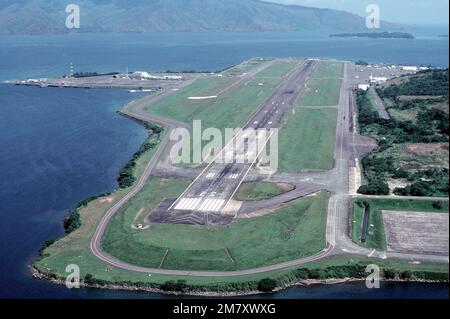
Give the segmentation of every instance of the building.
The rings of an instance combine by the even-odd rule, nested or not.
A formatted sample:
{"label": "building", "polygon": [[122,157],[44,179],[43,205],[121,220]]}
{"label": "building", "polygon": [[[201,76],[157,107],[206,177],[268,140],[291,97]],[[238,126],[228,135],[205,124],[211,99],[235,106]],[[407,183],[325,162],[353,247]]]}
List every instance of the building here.
{"label": "building", "polygon": [[147,73],[149,72],[141,71],[135,71],[137,72],[133,72],[130,77],[135,79],[154,80],[182,80],[183,78],[182,76],[176,75],[154,75]]}
{"label": "building", "polygon": [[387,82],[388,78],[384,77],[374,77],[373,74],[371,74],[369,80],[370,78],[370,83],[377,84],[383,83]]}
{"label": "building", "polygon": [[358,89],[361,90],[366,91],[370,88],[370,84],[358,84]]}
{"label": "building", "polygon": [[419,68],[416,66],[403,66],[400,68],[404,71],[408,71],[415,72],[419,71]]}
{"label": "building", "polygon": [[136,71],[131,74],[131,78],[144,79],[151,79],[151,75],[147,72],[143,71]]}

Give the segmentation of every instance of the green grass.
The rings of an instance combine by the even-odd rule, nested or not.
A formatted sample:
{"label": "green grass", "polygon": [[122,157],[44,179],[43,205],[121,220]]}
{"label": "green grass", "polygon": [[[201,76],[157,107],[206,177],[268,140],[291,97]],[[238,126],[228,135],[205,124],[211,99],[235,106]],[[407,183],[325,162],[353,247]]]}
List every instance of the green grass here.
{"label": "green grass", "polygon": [[248,182],[241,185],[235,195],[235,199],[239,201],[256,201],[270,198],[292,190],[293,186],[285,184],[283,185],[271,182]]}
{"label": "green grass", "polygon": [[279,170],[289,172],[297,172],[303,169],[318,169],[325,170],[332,169],[337,118],[337,109],[307,109],[295,108],[295,114],[287,114],[279,133]]}
{"label": "green grass", "polygon": [[302,106],[335,106],[339,104],[339,100],[342,80],[338,79],[311,79],[306,82],[305,88],[302,94],[298,97],[297,103]]}
{"label": "green grass", "polygon": [[268,67],[257,74],[258,79],[259,78],[264,77],[271,77],[282,78],[286,76],[294,70],[295,66],[296,68],[299,64],[298,60],[294,62],[280,63],[276,63]]}
{"label": "green grass", "polygon": [[[124,190],[114,193],[115,199],[112,203],[103,202],[104,199],[99,199],[92,202],[80,211],[82,226],[74,232],[58,241],[46,249],[42,257],[33,264],[43,272],[51,273],[64,279],[67,275],[65,271],[67,264],[77,264],[80,268],[82,278],[89,273],[97,279],[103,280],[113,283],[119,283],[126,282],[130,284],[145,285],[158,285],[170,280],[185,280],[190,285],[200,285],[214,289],[218,287],[227,287],[232,283],[241,283],[256,282],[267,277],[279,279],[287,283],[293,280],[292,271],[301,267],[294,267],[281,270],[242,276],[216,277],[174,276],[154,274],[150,275],[111,267],[91,254],[89,247],[89,242],[98,221],[106,211],[125,194]],[[447,263],[432,263],[426,262],[419,264],[412,264],[405,260],[390,259],[384,260],[362,256],[347,255],[330,257],[314,262],[308,263],[302,266],[310,269],[323,268],[334,265],[369,264],[375,263],[381,267],[386,267],[404,270],[429,271],[448,273],[448,267]]]}
{"label": "green grass", "polygon": [[368,96],[370,104],[369,104],[372,110],[373,111],[377,112],[377,115],[379,111],[375,101],[376,97],[375,96],[376,93],[375,93],[371,90],[368,91]]}
{"label": "green grass", "polygon": [[[135,215],[135,211],[140,205],[136,206],[134,210],[124,210],[117,214],[111,222],[102,241],[103,248],[110,254],[120,259],[131,263],[149,267],[159,267],[167,250],[167,256],[162,264],[162,268],[171,269],[204,270],[237,270],[263,266],[290,260],[314,254],[325,248],[325,229],[328,194],[322,193],[316,196],[297,200],[290,207],[282,209],[271,215],[247,219],[238,219],[228,226],[220,228],[208,228],[203,226],[154,224],[147,230],[135,231],[130,226]],[[168,192],[162,187],[154,184],[154,194],[151,198],[158,197]]]}
{"label": "green grass", "polygon": [[341,62],[337,62],[321,61],[317,67],[314,71],[312,78],[342,78],[343,76],[343,63]]}
{"label": "green grass", "polygon": [[[280,79],[257,79],[248,81],[234,87],[220,95],[217,99],[200,101],[186,100],[190,96],[215,95],[219,90],[213,88],[220,84],[216,82],[224,81],[219,78],[199,80],[175,93],[153,103],[148,107],[147,111],[153,114],[174,119],[191,124],[193,120],[201,120],[203,128],[213,127],[218,129],[242,127],[256,110],[260,106],[270,97],[281,82]],[[258,85],[261,81],[264,85],[262,86]],[[210,84],[208,81],[214,81]]]}
{"label": "green grass", "polygon": [[[440,210],[432,207],[433,201],[429,200],[395,199],[379,199],[357,198],[353,200],[352,235],[352,240],[356,243],[362,246],[382,250],[387,250],[382,214],[382,210],[402,211],[433,212],[441,213],[449,211],[448,201],[443,201],[444,207]],[[370,226],[368,232],[366,242],[362,243],[360,241],[363,213],[364,209],[355,202],[362,201],[366,200],[370,206],[369,224],[374,226]]]}

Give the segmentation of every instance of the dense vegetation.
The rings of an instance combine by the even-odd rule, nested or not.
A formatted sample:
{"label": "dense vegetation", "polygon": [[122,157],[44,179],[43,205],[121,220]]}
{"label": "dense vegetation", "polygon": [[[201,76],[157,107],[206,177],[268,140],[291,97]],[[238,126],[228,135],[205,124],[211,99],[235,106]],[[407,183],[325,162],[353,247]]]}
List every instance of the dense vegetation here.
{"label": "dense vegetation", "polygon": [[136,161],[145,153],[153,149],[157,146],[159,142],[159,138],[162,131],[161,127],[155,124],[145,122],[144,124],[147,129],[151,132],[152,136],[143,143],[140,148],[132,157],[128,162],[119,172],[117,180],[120,188],[126,188],[131,187],[135,183],[136,179],[134,174],[134,170],[136,165]]}
{"label": "dense vegetation", "polygon": [[269,278],[264,278],[266,279],[262,279],[258,284],[258,290],[262,292],[272,292],[277,286],[277,281],[273,279]]}
{"label": "dense vegetation", "polygon": [[[293,270],[286,275],[274,278],[268,278],[257,281],[236,282],[224,283],[213,285],[198,285],[188,284],[185,280],[172,281],[168,281],[162,284],[141,283],[129,282],[117,282],[111,283],[107,281],[96,279],[92,274],[87,274],[84,278],[84,283],[90,286],[106,286],[110,284],[115,284],[127,287],[154,288],[169,292],[176,292],[180,293],[209,291],[218,292],[247,291],[258,291],[266,292],[273,291],[276,287],[280,287],[293,282],[301,280],[319,280],[348,278],[357,279],[364,279],[369,275],[366,271],[366,266],[361,264],[329,266],[324,268],[301,268]],[[425,271],[411,271],[407,270],[403,271],[391,268],[384,268],[380,275],[387,280],[417,280],[448,281],[448,273]]]}
{"label": "dense vegetation", "polygon": [[[404,179],[410,184],[406,187],[395,189],[394,194],[408,196],[425,196],[448,195],[448,168],[439,168],[410,171],[401,168],[396,158],[389,156],[382,156],[382,153],[397,144],[408,143],[449,143],[449,114],[441,109],[428,107],[436,103],[448,103],[448,70],[433,70],[416,74],[399,84],[393,84],[385,88],[378,88],[378,94],[383,98],[389,100],[392,108],[400,110],[418,109],[417,115],[414,122],[409,120],[399,120],[394,118],[386,119],[380,118],[369,97],[367,92],[357,91],[358,117],[361,133],[376,139],[379,146],[378,150],[362,159],[363,170],[368,183],[359,189],[359,193],[374,195],[387,195],[390,191],[387,182],[387,178]],[[426,95],[427,99],[401,99],[400,96],[419,96]]]}
{"label": "dense vegetation", "polygon": [[449,84],[449,76],[448,69],[444,70],[430,70],[422,71],[414,75],[407,76],[407,80],[402,82],[401,84],[392,84],[385,88],[379,88],[377,91],[381,98],[388,98],[398,102],[398,96],[448,96]]}

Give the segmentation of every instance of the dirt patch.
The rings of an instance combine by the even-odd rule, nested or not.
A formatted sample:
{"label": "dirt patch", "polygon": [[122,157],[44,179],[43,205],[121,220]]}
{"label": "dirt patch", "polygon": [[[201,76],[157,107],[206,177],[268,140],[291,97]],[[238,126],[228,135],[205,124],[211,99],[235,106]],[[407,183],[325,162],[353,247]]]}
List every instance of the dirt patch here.
{"label": "dirt patch", "polygon": [[422,100],[437,99],[443,97],[441,96],[411,96],[401,95],[403,96],[399,96],[399,100],[401,101],[405,101]]}
{"label": "dirt patch", "polygon": [[399,154],[397,155],[400,165],[406,169],[417,169],[419,170],[431,168],[448,168],[449,164],[449,145],[442,143],[431,143],[429,144],[407,144],[404,148],[400,150]]}
{"label": "dirt patch", "polygon": [[449,113],[449,105],[445,103],[438,103],[434,104],[427,106],[428,109],[436,109]]}
{"label": "dirt patch", "polygon": [[111,197],[107,197],[99,200],[100,203],[111,203],[113,202],[115,198],[112,196]]}
{"label": "dirt patch", "polygon": [[407,180],[399,179],[388,179],[387,182],[392,193],[396,188],[403,188],[409,185],[408,181]]}
{"label": "dirt patch", "polygon": [[433,152],[438,152],[442,150],[447,151],[449,151],[449,145],[447,144],[437,144],[430,143],[428,144],[410,144],[406,147],[406,151],[413,154],[414,155],[427,155],[435,153]]}
{"label": "dirt patch", "polygon": [[293,185],[286,183],[276,183],[277,187],[278,187],[284,191],[290,191],[294,189],[295,187]]}

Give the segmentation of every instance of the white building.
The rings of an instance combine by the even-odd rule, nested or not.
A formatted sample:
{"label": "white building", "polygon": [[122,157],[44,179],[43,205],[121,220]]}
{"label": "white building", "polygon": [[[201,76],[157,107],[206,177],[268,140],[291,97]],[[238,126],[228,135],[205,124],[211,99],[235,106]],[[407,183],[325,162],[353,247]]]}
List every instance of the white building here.
{"label": "white building", "polygon": [[132,73],[131,78],[139,79],[154,80],[182,80],[183,78],[182,76],[176,75],[154,75],[147,73],[149,72],[141,71],[137,71]]}
{"label": "white building", "polygon": [[419,68],[416,66],[402,66],[401,69],[405,71],[408,71],[415,72],[419,71]]}
{"label": "white building", "polygon": [[133,72],[131,76],[133,78],[146,79],[150,79],[151,77],[151,76],[148,72],[142,71],[135,71],[137,72]]}
{"label": "white building", "polygon": [[370,88],[370,84],[358,84],[358,89],[361,90],[366,91]]}
{"label": "white building", "polygon": [[374,77],[372,73],[370,76],[370,83],[379,84],[379,83],[383,83],[387,82],[388,78],[384,77]]}

